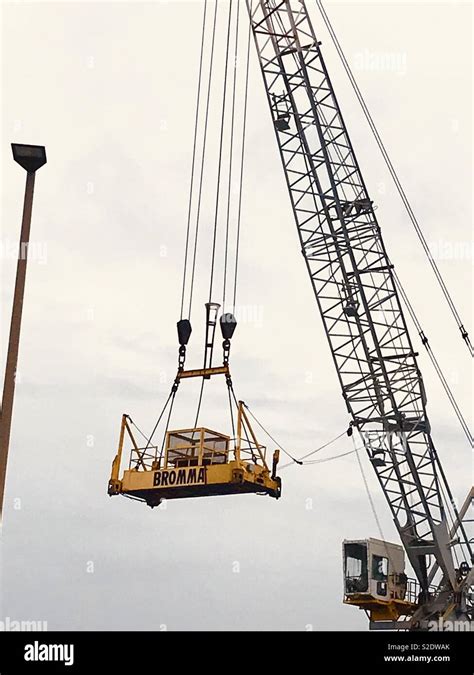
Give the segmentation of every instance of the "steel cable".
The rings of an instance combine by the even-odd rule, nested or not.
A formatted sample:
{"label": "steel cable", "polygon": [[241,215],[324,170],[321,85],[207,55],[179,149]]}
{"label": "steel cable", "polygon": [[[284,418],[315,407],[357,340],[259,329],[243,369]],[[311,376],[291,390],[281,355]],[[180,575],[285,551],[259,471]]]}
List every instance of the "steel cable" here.
{"label": "steel cable", "polygon": [[202,31],[197,93],[193,145],[190,182],[188,206],[187,225],[185,245],[185,252],[183,270],[183,276],[181,300],[180,318],[183,319],[185,292],[187,271],[189,244],[192,206],[193,198],[194,179],[197,143],[197,138],[199,122],[200,101],[201,95],[202,75],[204,51],[207,5],[207,0],[204,1]]}
{"label": "steel cable", "polygon": [[239,194],[238,201],[237,217],[236,240],[236,246],[234,280],[233,301],[233,311],[235,311],[236,301],[239,254],[241,226],[242,199],[243,191],[244,165],[246,138],[247,122],[248,100],[249,74],[251,34],[251,25],[249,22],[246,58],[244,94],[243,122],[242,127],[242,137],[240,163]]}
{"label": "steel cable", "polygon": [[232,96],[231,113],[230,136],[229,161],[229,167],[226,216],[225,240],[224,263],[223,286],[223,303],[222,301],[223,314],[225,311],[228,257],[229,243],[230,210],[231,204],[232,182],[234,139],[235,112],[236,102],[237,66],[239,27],[239,20],[240,0],[237,0],[235,39],[233,73]]}
{"label": "steel cable", "polygon": [[220,133],[217,176],[215,207],[212,250],[210,274],[209,295],[209,302],[212,302],[212,295],[214,276],[215,257],[216,253],[217,236],[221,180],[223,151],[227,90],[228,70],[230,39],[232,12],[232,0],[229,0],[229,7],[226,46],[225,64],[222,101],[222,109],[220,127]]}
{"label": "steel cable", "polygon": [[440,271],[432,255],[425,237],[401,183],[365,101],[332,25],[321,0],[316,0],[319,9],[328,31],[348,77],[381,153],[414,228],[439,284],[460,332],[472,356],[474,352],[470,339]]}
{"label": "steel cable", "polygon": [[201,159],[199,185],[196,219],[196,225],[194,241],[192,266],[190,288],[190,292],[188,314],[188,319],[191,318],[192,303],[194,286],[197,252],[200,218],[202,199],[202,192],[205,160],[207,145],[207,138],[212,79],[214,58],[215,46],[217,15],[219,3],[216,1],[214,11],[213,22],[211,48],[206,101],[206,108],[204,125],[203,148]]}

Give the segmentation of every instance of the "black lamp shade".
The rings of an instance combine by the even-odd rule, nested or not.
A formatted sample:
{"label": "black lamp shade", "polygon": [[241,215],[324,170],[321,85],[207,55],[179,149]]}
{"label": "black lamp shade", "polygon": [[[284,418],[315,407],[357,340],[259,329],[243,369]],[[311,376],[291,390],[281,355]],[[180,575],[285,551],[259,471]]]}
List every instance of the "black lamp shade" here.
{"label": "black lamp shade", "polygon": [[12,143],[13,159],[28,172],[34,172],[46,163],[46,152],[44,146],[29,145]]}

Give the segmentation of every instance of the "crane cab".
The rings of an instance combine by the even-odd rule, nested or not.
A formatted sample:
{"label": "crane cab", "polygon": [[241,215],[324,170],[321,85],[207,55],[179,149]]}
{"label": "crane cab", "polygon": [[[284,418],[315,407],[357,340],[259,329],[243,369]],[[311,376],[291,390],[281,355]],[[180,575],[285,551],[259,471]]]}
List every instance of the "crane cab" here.
{"label": "crane cab", "polygon": [[405,573],[405,558],[402,546],[376,539],[371,538],[364,540],[344,540],[343,548],[344,603],[357,606],[369,613],[372,622],[383,621],[396,621],[399,617],[413,614],[416,607],[416,595]]}
{"label": "crane cab", "polygon": [[[240,402],[239,409],[237,438],[233,442],[229,436],[206,428],[196,428],[168,431],[165,437],[164,453],[161,458],[157,447],[137,448],[127,417],[123,415],[118,454],[114,460],[108,490],[109,495],[121,494],[144,501],[151,507],[159,505],[162,500],[169,499],[251,493],[265,494],[278,499],[281,493],[281,481],[276,475],[278,451],[274,453],[272,472],[266,462],[266,449],[257,442]],[[119,474],[122,451],[126,431],[132,442],[129,465],[120,479]],[[242,432],[245,428],[246,444],[242,442]]]}

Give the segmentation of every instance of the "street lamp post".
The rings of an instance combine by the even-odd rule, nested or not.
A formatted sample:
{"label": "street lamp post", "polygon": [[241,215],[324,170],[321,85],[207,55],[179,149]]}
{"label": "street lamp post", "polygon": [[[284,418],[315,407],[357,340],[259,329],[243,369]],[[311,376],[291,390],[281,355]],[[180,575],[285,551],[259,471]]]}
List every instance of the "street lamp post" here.
{"label": "street lamp post", "polygon": [[0,419],[0,525],[2,520],[6,475],[15,387],[15,382],[18,358],[21,323],[25,284],[33,198],[36,171],[46,163],[46,152],[43,146],[12,144],[13,158],[27,172],[20,240],[10,329]]}

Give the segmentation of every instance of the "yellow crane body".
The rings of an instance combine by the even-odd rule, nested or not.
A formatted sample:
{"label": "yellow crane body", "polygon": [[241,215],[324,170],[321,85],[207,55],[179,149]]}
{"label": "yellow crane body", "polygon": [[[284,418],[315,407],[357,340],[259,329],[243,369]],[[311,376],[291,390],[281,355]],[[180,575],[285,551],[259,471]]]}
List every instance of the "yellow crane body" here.
{"label": "yellow crane body", "polygon": [[353,596],[344,598],[344,604],[354,605],[364,610],[368,613],[371,622],[384,621],[396,621],[401,617],[412,616],[418,607],[417,603],[402,599],[396,599],[382,600],[362,594],[354,594]]}

